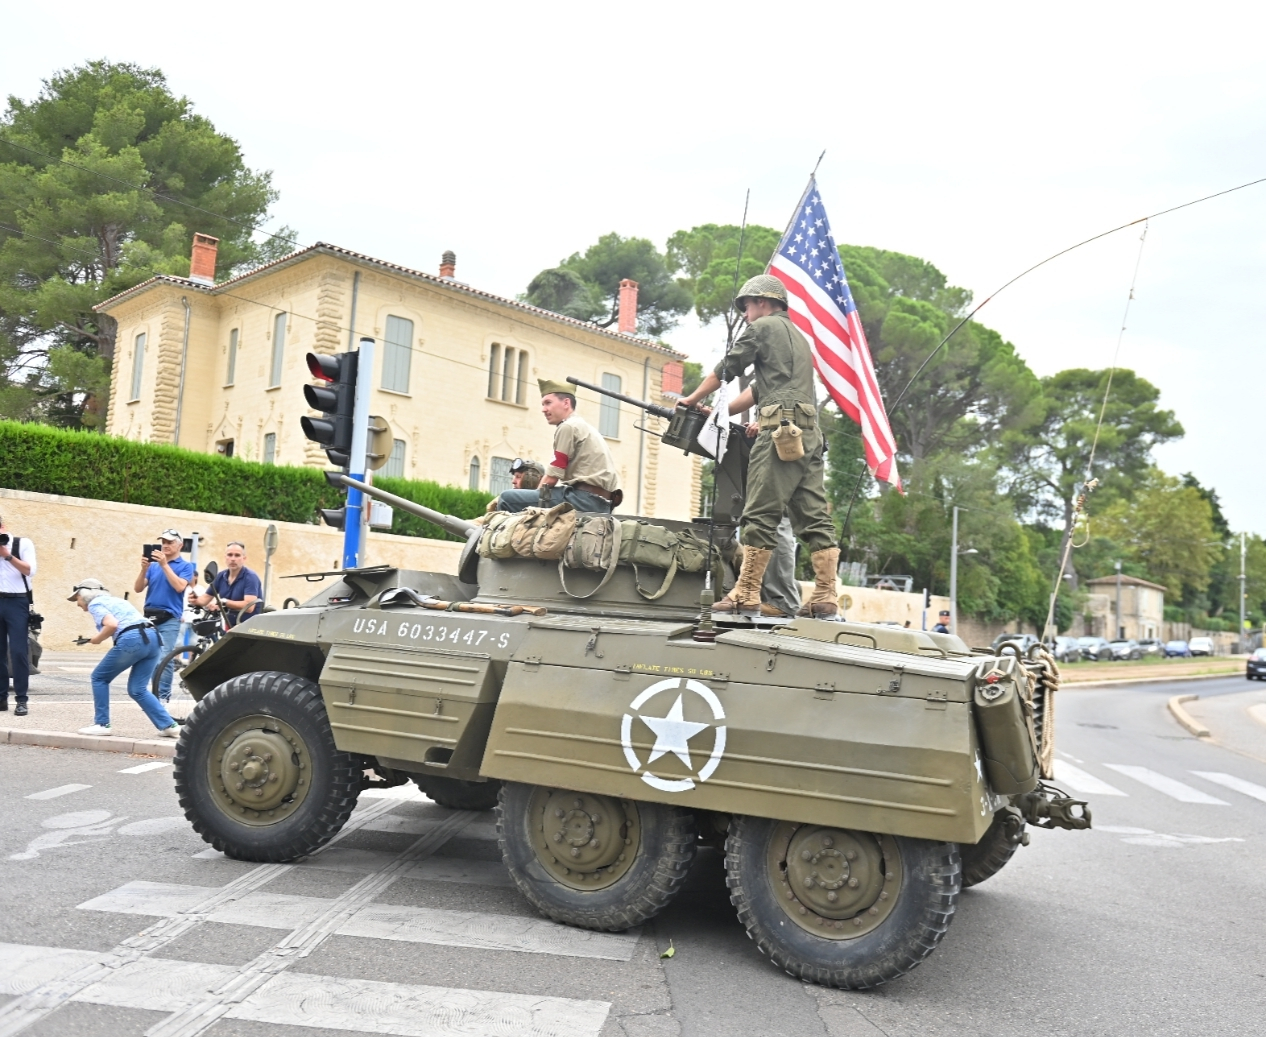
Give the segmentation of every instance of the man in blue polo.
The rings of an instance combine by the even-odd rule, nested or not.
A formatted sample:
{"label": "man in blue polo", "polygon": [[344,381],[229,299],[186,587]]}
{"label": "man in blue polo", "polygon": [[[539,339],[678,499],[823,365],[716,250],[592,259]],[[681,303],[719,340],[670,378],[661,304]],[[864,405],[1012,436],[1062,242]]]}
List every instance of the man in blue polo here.
{"label": "man in blue polo", "polygon": [[[141,561],[141,569],[132,588],[135,593],[146,592],[143,616],[152,623],[160,640],[162,653],[170,652],[176,645],[181,633],[181,620],[185,591],[195,582],[196,568],[192,563],[182,558],[183,537],[177,529],[168,528],[159,535],[160,549]],[[158,697],[164,703],[169,703],[175,664],[175,659],[164,668],[159,680]]]}
{"label": "man in blue polo", "polygon": [[226,619],[229,626],[236,626],[262,610],[263,604],[262,584],[257,574],[245,565],[246,549],[241,542],[233,541],[226,546],[226,567],[217,573],[208,593],[190,596],[190,603],[198,606],[215,608],[215,596],[218,595],[226,610]]}

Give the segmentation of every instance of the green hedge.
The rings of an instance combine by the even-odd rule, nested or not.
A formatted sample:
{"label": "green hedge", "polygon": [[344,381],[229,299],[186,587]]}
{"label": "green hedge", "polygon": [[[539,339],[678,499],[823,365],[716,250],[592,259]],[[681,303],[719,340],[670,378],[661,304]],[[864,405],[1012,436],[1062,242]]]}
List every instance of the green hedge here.
{"label": "green hedge", "polygon": [[[161,445],[144,444],[91,432],[62,430],[43,425],[0,421],[0,476],[7,488],[217,514],[304,523],[319,523],[319,509],[339,507],[343,495],[328,484],[319,469],[264,464]],[[482,513],[490,495],[426,481],[381,478],[377,483],[391,492],[434,509],[469,519]],[[392,532],[406,535],[458,540],[426,522],[396,510]]]}

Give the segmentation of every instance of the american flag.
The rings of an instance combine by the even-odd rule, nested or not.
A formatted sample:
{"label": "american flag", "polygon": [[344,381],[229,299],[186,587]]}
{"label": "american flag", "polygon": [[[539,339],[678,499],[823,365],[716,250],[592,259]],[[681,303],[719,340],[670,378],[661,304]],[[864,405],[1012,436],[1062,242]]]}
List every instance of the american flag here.
{"label": "american flag", "polygon": [[815,179],[811,177],[803,197],[770,263],[769,272],[781,280],[788,291],[790,320],[810,341],[817,373],[841,410],[860,425],[867,465],[873,476],[900,489],[901,485],[896,463],[896,446],[877,381],[869,348]]}

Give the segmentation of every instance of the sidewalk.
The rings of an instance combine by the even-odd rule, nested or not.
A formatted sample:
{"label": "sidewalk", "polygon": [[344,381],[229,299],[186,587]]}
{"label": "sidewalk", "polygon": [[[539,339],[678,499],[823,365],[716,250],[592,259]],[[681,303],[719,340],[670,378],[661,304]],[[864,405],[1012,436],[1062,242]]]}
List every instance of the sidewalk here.
{"label": "sidewalk", "polygon": [[1252,687],[1242,692],[1220,695],[1207,699],[1195,699],[1183,703],[1184,708],[1195,720],[1206,725],[1213,741],[1238,752],[1266,762],[1266,687],[1255,682]]}

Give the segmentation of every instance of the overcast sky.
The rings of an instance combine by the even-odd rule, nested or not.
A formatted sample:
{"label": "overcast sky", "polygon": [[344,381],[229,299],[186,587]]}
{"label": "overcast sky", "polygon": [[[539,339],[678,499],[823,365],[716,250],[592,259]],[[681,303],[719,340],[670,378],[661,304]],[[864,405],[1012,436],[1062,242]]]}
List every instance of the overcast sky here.
{"label": "overcast sky", "polygon": [[[409,266],[435,271],[444,248],[458,253],[458,279],[508,296],[521,292],[532,275],[611,230],[664,242],[673,231],[706,222],[738,222],[749,186],[752,221],[782,228],[820,151],[827,149],[818,178],[838,239],[924,256],[979,299],[1043,256],[1124,221],[1266,175],[1266,68],[1261,7],[1239,4],[712,4],[394,4],[234,3],[111,8],[69,0],[49,6],[0,0],[5,42],[0,88],[31,99],[51,72],[98,56],[163,68],[173,88],[242,144],[249,166],[274,170],[278,220],[296,228],[304,242],[325,240]],[[1153,221],[1120,361],[1155,383],[1187,429],[1185,439],[1158,452],[1163,468],[1190,471],[1218,490],[1233,528],[1266,532],[1262,416],[1266,403],[1265,184]],[[1037,373],[1110,363],[1138,247],[1137,227],[1062,258],[1001,294],[978,317],[1010,339]],[[689,320],[667,338],[701,360],[715,349],[720,333]]]}

